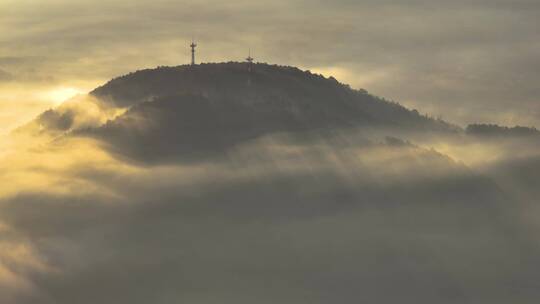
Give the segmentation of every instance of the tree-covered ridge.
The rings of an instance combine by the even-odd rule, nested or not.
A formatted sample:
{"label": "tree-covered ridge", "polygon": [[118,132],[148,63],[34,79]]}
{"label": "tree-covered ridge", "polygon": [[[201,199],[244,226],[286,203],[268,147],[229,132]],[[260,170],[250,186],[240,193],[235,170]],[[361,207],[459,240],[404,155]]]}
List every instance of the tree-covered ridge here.
{"label": "tree-covered ridge", "polygon": [[314,124],[339,121],[345,124],[370,124],[443,130],[456,130],[455,126],[420,114],[415,110],[410,110],[396,103],[374,96],[363,90],[355,90],[331,77],[329,78],[293,67],[264,64],[256,64],[250,74],[246,63],[228,62],[230,63],[212,63],[193,66],[163,67],[139,71],[117,78],[91,92],[91,94],[116,105],[126,107],[142,102],[154,100],[164,97],[187,95],[200,95],[214,102],[214,104],[223,103],[227,106],[239,106],[252,109],[254,113],[283,112]]}
{"label": "tree-covered ridge", "polygon": [[466,131],[467,134],[481,136],[539,136],[540,132],[534,127],[529,127],[519,126],[511,127],[501,126],[494,124],[471,124],[467,126]]}

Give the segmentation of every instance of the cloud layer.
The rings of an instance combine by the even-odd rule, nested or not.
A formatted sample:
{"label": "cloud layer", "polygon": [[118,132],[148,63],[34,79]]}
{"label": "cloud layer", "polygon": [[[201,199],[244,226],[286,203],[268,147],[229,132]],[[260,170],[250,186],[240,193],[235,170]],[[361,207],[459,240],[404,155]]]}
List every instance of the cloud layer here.
{"label": "cloud layer", "polygon": [[[194,163],[181,161],[160,165],[134,163],[112,155],[97,141],[69,136],[39,143],[45,134],[22,142],[1,160],[0,217],[0,300],[12,303],[168,303],[177,301],[215,303],[313,303],[375,301],[380,303],[457,302],[492,303],[534,303],[539,296],[534,284],[540,274],[531,265],[538,264],[537,218],[533,201],[514,193],[534,195],[536,187],[523,181],[536,181],[538,169],[524,171],[518,168],[537,166],[537,145],[529,139],[519,142],[497,140],[493,142],[461,137],[444,139],[448,146],[486,147],[497,145],[499,151],[508,151],[489,163],[468,167],[461,163],[458,152],[451,155],[456,161],[428,147],[441,145],[424,136],[423,148],[395,138],[377,137],[388,131],[335,130],[309,136],[281,133],[250,140]],[[512,147],[526,147],[525,142],[530,145],[529,154],[514,158]]]}

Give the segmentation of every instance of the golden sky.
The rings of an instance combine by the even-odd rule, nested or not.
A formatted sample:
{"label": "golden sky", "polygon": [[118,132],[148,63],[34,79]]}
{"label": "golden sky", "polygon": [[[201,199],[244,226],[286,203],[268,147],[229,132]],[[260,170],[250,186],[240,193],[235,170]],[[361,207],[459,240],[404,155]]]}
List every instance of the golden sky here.
{"label": "golden sky", "polygon": [[216,61],[244,60],[250,47],[256,61],[292,65],[334,76],[342,81],[420,110],[462,124],[473,122],[492,122],[540,126],[540,111],[538,90],[540,42],[539,35],[540,5],[538,1],[475,0],[471,1],[415,0],[398,3],[385,0],[368,0],[362,1],[340,0],[246,1],[142,0],[0,0],[0,132],[4,132],[78,92],[86,92],[115,76],[143,68],[183,64],[189,61],[188,43],[194,36],[199,44],[198,59],[205,62]]}

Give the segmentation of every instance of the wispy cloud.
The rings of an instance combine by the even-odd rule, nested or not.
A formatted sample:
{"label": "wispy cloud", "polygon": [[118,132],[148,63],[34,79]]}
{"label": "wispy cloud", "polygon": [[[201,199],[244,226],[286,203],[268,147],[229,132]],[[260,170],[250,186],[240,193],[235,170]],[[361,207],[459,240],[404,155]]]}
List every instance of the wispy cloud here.
{"label": "wispy cloud", "polygon": [[[380,138],[374,130],[368,141],[361,132],[351,130],[306,138],[297,134],[275,134],[252,140],[196,162],[184,161],[154,165],[135,163],[110,154],[107,147],[93,140],[68,136],[51,141],[18,133],[20,140],[0,163],[1,253],[5,255],[0,266],[0,290],[11,290],[0,299],[21,303],[60,303],[105,301],[166,303],[171,300],[235,302],[246,303],[259,299],[289,303],[324,303],[328,300],[378,299],[383,302],[394,302],[399,296],[400,302],[472,300],[505,301],[535,297],[536,289],[526,287],[537,274],[527,263],[536,263],[537,244],[525,230],[532,229],[533,218],[523,216],[528,207],[509,206],[514,199],[499,187],[512,186],[508,182],[499,184],[477,172],[482,167],[465,167],[456,152],[451,158],[429,148],[434,142],[426,137],[423,148],[395,138]],[[509,153],[488,165],[491,169],[512,158]],[[517,290],[508,287],[512,281],[525,288]],[[498,144],[476,140],[477,146]],[[447,138],[448,145],[460,140]],[[539,150],[531,143],[530,152]],[[427,285],[432,292],[424,292]]]}

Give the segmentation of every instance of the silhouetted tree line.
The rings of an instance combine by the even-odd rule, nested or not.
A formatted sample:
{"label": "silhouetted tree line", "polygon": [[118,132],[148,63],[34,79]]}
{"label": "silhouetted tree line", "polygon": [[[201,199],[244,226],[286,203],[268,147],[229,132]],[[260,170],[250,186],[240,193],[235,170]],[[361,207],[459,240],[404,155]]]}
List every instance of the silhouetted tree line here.
{"label": "silhouetted tree line", "polygon": [[532,127],[527,127],[519,126],[511,127],[501,126],[494,124],[471,124],[467,126],[466,131],[467,134],[485,136],[536,136],[540,135],[540,132],[536,128]]}

